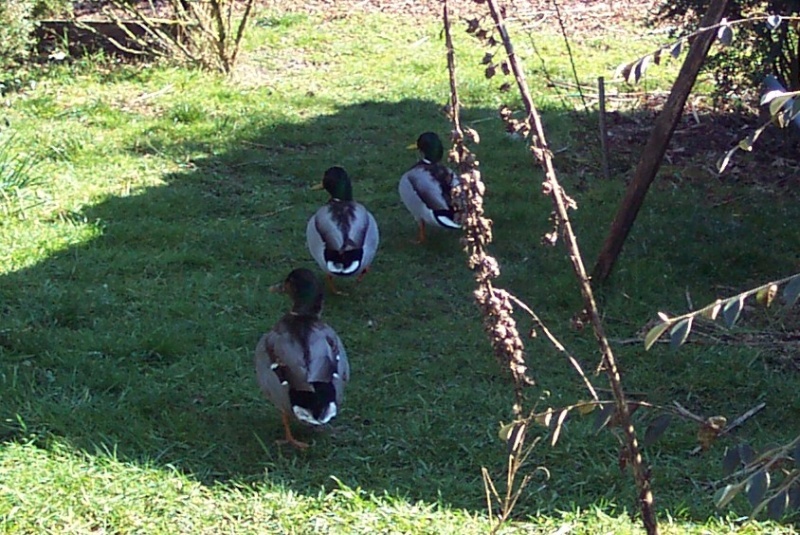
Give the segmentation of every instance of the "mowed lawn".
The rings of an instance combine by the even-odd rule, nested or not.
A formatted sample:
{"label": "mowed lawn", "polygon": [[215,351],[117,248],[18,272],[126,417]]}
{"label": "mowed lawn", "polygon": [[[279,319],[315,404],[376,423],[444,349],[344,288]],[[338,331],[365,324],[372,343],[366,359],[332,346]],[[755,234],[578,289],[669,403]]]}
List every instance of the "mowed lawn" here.
{"label": "mowed lawn", "polygon": [[[481,533],[490,529],[481,466],[500,483],[505,479],[506,448],[497,431],[511,416],[512,386],[494,358],[472,298],[473,282],[456,232],[434,232],[426,245],[412,244],[417,228],[396,194],[399,177],[418,157],[406,147],[428,129],[448,139],[449,125],[442,109],[450,95],[439,21],[371,14],[332,18],[265,11],[258,14],[246,40],[243,60],[233,78],[161,65],[121,63],[104,57],[73,58],[32,71],[22,90],[4,95],[2,138],[10,140],[0,159],[28,162],[35,184],[9,193],[0,205],[0,521],[3,532],[158,533]],[[721,342],[711,326],[676,353],[661,344],[646,354],[641,344],[628,344],[658,312],[686,312],[688,293],[696,306],[797,270],[797,200],[778,188],[743,185],[721,179],[683,180],[674,166],[653,187],[612,279],[599,293],[606,324],[622,365],[624,386],[638,397],[663,406],[677,401],[699,415],[736,417],[763,400],[766,409],[701,455],[690,455],[697,443],[695,423],[676,421],[644,455],[651,466],[658,509],[666,533],[792,533],[792,523],[744,522],[749,506],[742,497],[722,512],[714,509],[713,494],[723,483],[721,461],[726,448],[744,440],[759,448],[794,438],[800,421],[797,370],[780,346]],[[285,297],[267,292],[294,267],[316,268],[305,246],[305,222],[327,196],[311,189],[330,165],[343,165],[353,178],[354,195],[374,213],[381,230],[381,246],[373,269],[360,285],[341,283],[348,295],[327,298],[324,317],[340,333],[350,355],[352,377],[342,412],[330,432],[299,431],[312,446],[302,453],[273,444],[283,434],[279,414],[257,391],[251,358],[256,341],[289,307]],[[481,62],[486,50],[460,27],[455,32],[464,120],[482,136],[477,147],[502,275],[498,282],[534,308],[591,373],[599,355],[591,333],[570,327],[582,303],[563,248],[541,246],[552,206],[541,193],[541,174],[521,141],[506,135],[496,111],[503,102],[518,107],[518,97],[497,91],[501,76],[487,80]],[[555,448],[542,439],[526,469],[536,471],[506,532],[639,533],[631,474],[618,466],[619,443],[611,430],[595,433],[592,415],[570,419]],[[595,116],[575,111],[576,96],[547,86],[547,79],[572,82],[571,66],[559,34],[516,27],[514,37],[541,110],[563,184],[580,204],[573,220],[589,266],[595,258],[636,161],[634,155],[614,155],[611,181],[601,180]],[[531,407],[557,407],[588,398],[579,377],[541,336],[527,340],[529,365],[538,385],[527,393]],[[662,42],[631,29],[608,36],[582,36],[572,43],[581,82],[588,84]],[[754,309],[742,319],[742,330],[776,333],[793,329],[797,316]],[[675,64],[653,70],[641,90],[667,89]],[[641,429],[657,413],[636,413]],[[530,321],[519,315],[521,333],[529,333]],[[607,387],[602,376],[591,377],[597,388]]]}

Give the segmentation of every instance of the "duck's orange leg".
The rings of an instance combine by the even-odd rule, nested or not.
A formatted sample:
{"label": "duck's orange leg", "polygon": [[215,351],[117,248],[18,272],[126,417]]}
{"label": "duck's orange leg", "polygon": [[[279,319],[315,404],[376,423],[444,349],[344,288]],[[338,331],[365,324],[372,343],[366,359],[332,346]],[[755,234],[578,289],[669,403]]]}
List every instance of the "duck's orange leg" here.
{"label": "duck's orange leg", "polygon": [[282,445],[284,444],[288,444],[298,449],[303,450],[307,449],[310,445],[306,443],[301,441],[296,440],[293,436],[290,426],[290,419],[288,414],[282,412],[282,421],[284,426],[285,432],[285,439],[279,439],[275,442]]}
{"label": "duck's orange leg", "polygon": [[333,280],[333,276],[331,274],[327,274],[326,277],[326,281],[329,291],[334,295],[348,295],[344,292],[340,291],[336,288]]}
{"label": "duck's orange leg", "polygon": [[369,268],[365,268],[358,276],[356,280],[357,283],[360,283],[369,270]]}
{"label": "duck's orange leg", "polygon": [[425,222],[421,220],[420,219],[419,224],[418,237],[416,243],[421,244],[425,242],[426,240],[425,226]]}

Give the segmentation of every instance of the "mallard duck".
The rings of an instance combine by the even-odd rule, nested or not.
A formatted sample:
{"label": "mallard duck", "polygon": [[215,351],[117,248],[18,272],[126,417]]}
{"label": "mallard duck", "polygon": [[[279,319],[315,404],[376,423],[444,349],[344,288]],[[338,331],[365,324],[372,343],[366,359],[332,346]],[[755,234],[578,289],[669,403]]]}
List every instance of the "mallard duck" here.
{"label": "mallard duck", "polygon": [[323,300],[323,287],[316,275],[308,269],[300,268],[292,271],[283,282],[269,288],[274,292],[287,293],[293,301],[292,309],[280,319],[269,332],[262,335],[256,347],[254,358],[257,380],[262,392],[280,410],[286,439],[278,441],[302,449],[308,448],[308,444],[294,439],[289,423],[292,417],[310,426],[321,426],[327,424],[338,414],[350,373],[348,361],[344,346],[336,332],[321,319]]}
{"label": "mallard duck", "polygon": [[325,273],[329,286],[334,293],[338,293],[333,283],[333,276],[344,277],[357,275],[359,282],[371,265],[379,244],[379,231],[375,218],[363,205],[353,200],[352,186],[348,174],[342,167],[334,166],[325,171],[322,184],[315,189],[325,189],[330,195],[330,200],[309,219],[306,230],[307,246],[313,258]]}
{"label": "mallard duck", "polygon": [[398,189],[401,199],[419,225],[418,243],[425,242],[425,230],[426,224],[452,229],[462,228],[457,220],[452,197],[452,191],[460,182],[453,171],[441,163],[444,153],[442,142],[438,135],[432,132],[425,132],[417,138],[416,147],[422,154],[423,158],[401,176]]}

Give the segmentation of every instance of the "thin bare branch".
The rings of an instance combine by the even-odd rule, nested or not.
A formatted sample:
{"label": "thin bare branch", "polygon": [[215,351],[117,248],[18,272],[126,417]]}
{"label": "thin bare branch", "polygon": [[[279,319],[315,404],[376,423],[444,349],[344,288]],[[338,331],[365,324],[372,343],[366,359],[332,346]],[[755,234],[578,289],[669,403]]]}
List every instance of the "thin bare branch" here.
{"label": "thin bare branch", "polygon": [[539,162],[545,173],[544,191],[550,195],[553,202],[557,224],[560,224],[567,246],[569,257],[580,286],[584,302],[585,311],[588,315],[597,341],[601,349],[603,366],[612,389],[618,414],[625,434],[629,459],[639,493],[639,504],[642,514],[644,526],[650,535],[658,533],[658,528],[648,471],[645,467],[640,452],[635,430],[631,418],[615,357],[606,336],[595,300],[589,279],[584,267],[577,240],[572,230],[567,208],[575,205],[573,200],[567,196],[557,179],[551,152],[547,144],[541,119],[534,105],[521,63],[515,52],[504,22],[504,18],[495,0],[486,0],[496,28],[501,37],[514,76],[527,113],[527,120],[532,129],[532,142],[530,148],[534,156]]}

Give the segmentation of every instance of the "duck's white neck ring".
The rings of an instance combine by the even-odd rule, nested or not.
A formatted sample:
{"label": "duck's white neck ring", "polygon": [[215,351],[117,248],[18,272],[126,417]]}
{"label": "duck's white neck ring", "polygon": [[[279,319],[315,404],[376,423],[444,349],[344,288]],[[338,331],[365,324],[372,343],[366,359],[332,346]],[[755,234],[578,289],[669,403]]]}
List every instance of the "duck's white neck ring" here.
{"label": "duck's white neck ring", "polygon": [[427,160],[429,159],[424,158],[423,157],[422,162],[426,164],[431,164],[431,161]]}

